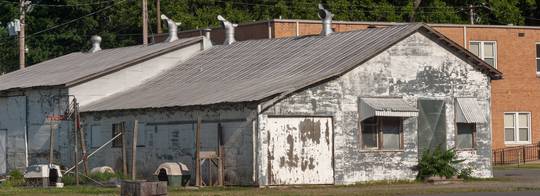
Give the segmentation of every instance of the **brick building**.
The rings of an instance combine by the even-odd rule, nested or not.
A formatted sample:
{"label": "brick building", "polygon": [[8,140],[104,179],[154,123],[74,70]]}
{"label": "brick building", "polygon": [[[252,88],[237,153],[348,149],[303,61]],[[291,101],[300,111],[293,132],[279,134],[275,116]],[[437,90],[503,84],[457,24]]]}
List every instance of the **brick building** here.
{"label": "brick building", "polygon": [[[540,142],[540,101],[540,27],[492,25],[467,25],[445,24],[431,24],[429,25],[450,39],[471,51],[504,73],[504,79],[492,82],[492,98],[491,107],[492,111],[493,149],[520,145],[533,144]],[[322,26],[320,20],[295,20],[273,19],[275,20],[253,22],[239,25],[236,29],[236,40],[279,38],[295,36],[315,35],[320,33]],[[396,25],[401,23],[334,21],[332,27],[336,32],[342,32],[363,29]],[[212,41],[218,44],[222,43],[224,34],[222,28],[216,28],[211,31]],[[188,37],[203,34],[203,30],[190,30],[178,33],[180,37]]]}

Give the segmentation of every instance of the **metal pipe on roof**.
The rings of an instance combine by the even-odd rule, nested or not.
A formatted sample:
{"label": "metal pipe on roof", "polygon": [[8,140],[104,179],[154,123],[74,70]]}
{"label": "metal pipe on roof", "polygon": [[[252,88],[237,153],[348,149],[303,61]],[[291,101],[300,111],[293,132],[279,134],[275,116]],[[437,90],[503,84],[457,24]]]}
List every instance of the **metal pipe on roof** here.
{"label": "metal pipe on roof", "polygon": [[234,24],[230,22],[220,15],[218,15],[217,18],[221,23],[222,26],[225,30],[225,38],[224,45],[229,45],[235,42],[236,42],[234,32],[235,34],[235,32],[234,28],[238,26],[238,24]]}
{"label": "metal pipe on roof", "polygon": [[99,51],[102,50],[100,46],[102,39],[101,37],[97,35],[94,35],[91,37],[92,47],[89,51],[90,53],[94,53]]}
{"label": "metal pipe on roof", "polygon": [[323,27],[321,33],[322,36],[326,36],[332,33],[333,33],[332,26],[332,17],[335,15],[331,13],[331,12],[324,8],[325,7],[321,4],[319,4],[319,10],[318,15],[321,19],[323,24]]}
{"label": "metal pipe on roof", "polygon": [[179,22],[177,23],[175,22],[171,19],[166,16],[167,15],[162,14],[161,17],[161,19],[166,21],[168,26],[168,38],[164,41],[167,42],[172,42],[178,40],[178,34],[177,36],[178,26],[178,25],[182,24]]}

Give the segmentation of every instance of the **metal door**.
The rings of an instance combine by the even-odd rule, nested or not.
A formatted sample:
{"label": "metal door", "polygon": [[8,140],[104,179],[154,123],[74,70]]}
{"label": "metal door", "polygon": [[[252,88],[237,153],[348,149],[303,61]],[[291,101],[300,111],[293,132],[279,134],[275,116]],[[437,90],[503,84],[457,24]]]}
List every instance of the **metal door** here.
{"label": "metal door", "polygon": [[270,117],[267,122],[268,130],[268,160],[268,175],[269,184],[274,185],[309,184],[334,184],[333,157],[333,129],[332,118],[328,117]]}
{"label": "metal door", "polygon": [[7,170],[7,130],[3,129],[0,129],[0,175],[6,174]]}

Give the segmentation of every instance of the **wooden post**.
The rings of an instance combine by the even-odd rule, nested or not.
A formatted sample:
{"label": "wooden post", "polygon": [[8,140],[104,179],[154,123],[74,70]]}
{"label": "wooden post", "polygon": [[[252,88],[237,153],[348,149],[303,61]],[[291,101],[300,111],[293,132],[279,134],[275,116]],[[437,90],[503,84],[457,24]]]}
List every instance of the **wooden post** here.
{"label": "wooden post", "polygon": [[128,175],[127,160],[127,154],[126,150],[127,144],[126,140],[127,138],[126,136],[125,123],[121,123],[119,124],[122,135],[122,167],[123,175],[127,176]]}
{"label": "wooden post", "polygon": [[74,136],[74,140],[75,146],[74,144],[75,161],[75,169],[76,185],[79,186],[79,180],[80,182],[79,173],[79,169],[78,164],[79,160],[78,155],[78,128],[76,125],[74,130],[75,132]]}
{"label": "wooden post", "polygon": [[87,159],[87,151],[86,147],[84,130],[81,126],[80,120],[79,107],[77,102],[75,98],[74,100],[75,108],[75,126],[78,127],[79,136],[82,155],[81,159],[83,160],[84,171],[86,176],[90,175],[89,174],[89,171]]}
{"label": "wooden post", "polygon": [[87,157],[87,152],[86,145],[84,137],[84,132],[83,128],[80,128],[79,130],[80,144],[82,152],[82,156],[81,159],[83,160],[83,164],[85,175],[89,176],[89,171]]}
{"label": "wooden post", "polygon": [[196,186],[201,186],[201,174],[200,155],[200,134],[202,123],[201,119],[199,116],[197,120],[197,125],[195,135],[195,168],[196,182]]}
{"label": "wooden post", "polygon": [[136,152],[138,132],[138,120],[135,120],[134,123],[133,135],[132,142],[132,155],[131,172],[131,179],[134,180],[136,179],[136,158],[137,160]]}
{"label": "wooden post", "polygon": [[223,128],[221,124],[222,123],[218,124],[218,146],[219,144],[218,153],[218,184],[219,186],[223,186],[224,184],[224,147]]}
{"label": "wooden post", "polygon": [[156,19],[157,29],[157,33],[160,34],[162,33],[161,22],[161,17],[160,19],[161,14],[160,7],[160,0],[156,0],[156,13],[157,21]]}
{"label": "wooden post", "polygon": [[147,0],[142,0],[142,8],[143,26],[143,45],[146,46],[148,45],[148,13]]}
{"label": "wooden post", "polygon": [[19,61],[20,69],[24,69],[25,67],[25,54],[26,50],[25,43],[25,23],[26,5],[26,1],[24,0],[20,0],[20,9],[19,7],[20,12],[20,16],[19,20],[20,24],[19,41]]}

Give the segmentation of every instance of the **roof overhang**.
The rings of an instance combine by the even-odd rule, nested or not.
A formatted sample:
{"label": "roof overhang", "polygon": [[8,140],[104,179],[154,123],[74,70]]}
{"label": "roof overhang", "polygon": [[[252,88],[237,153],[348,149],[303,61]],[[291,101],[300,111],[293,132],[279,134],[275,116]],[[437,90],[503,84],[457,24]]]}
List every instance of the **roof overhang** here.
{"label": "roof overhang", "polygon": [[381,117],[406,117],[404,118],[413,117],[418,117],[418,109],[411,106],[401,98],[360,98],[360,103],[359,107],[360,115],[360,121],[376,116]]}

